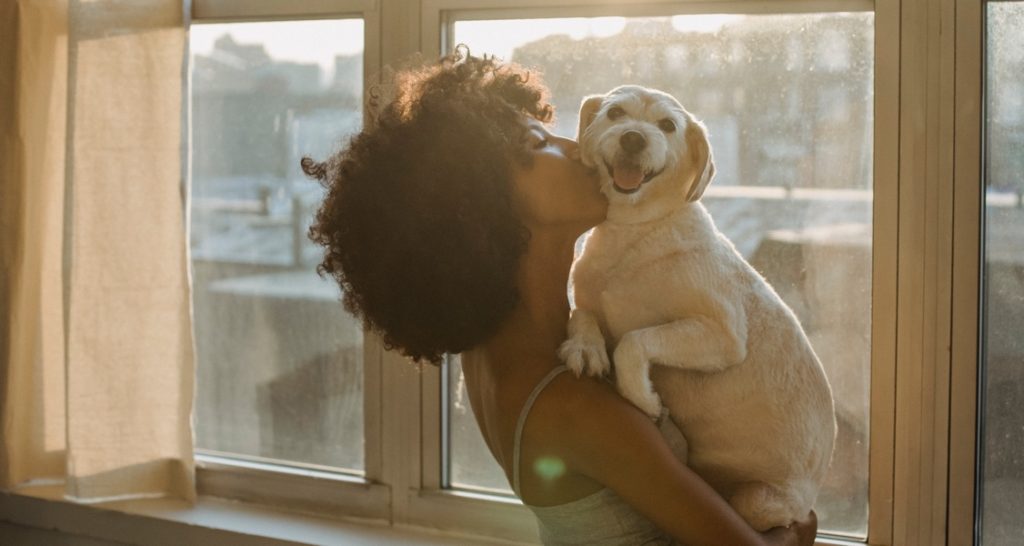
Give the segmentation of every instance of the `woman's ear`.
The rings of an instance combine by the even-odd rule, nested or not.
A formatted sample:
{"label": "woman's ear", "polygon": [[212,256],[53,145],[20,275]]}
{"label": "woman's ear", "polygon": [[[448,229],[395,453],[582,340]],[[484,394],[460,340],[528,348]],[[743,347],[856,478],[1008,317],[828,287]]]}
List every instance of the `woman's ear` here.
{"label": "woman's ear", "polygon": [[715,174],[715,167],[706,129],[702,123],[688,116],[685,137],[692,167],[693,179],[686,196],[687,202],[693,202],[699,200]]}
{"label": "woman's ear", "polygon": [[584,98],[581,104],[579,115],[579,125],[576,137],[577,142],[580,142],[583,135],[586,129],[593,121],[604,99],[604,95],[592,95]]}

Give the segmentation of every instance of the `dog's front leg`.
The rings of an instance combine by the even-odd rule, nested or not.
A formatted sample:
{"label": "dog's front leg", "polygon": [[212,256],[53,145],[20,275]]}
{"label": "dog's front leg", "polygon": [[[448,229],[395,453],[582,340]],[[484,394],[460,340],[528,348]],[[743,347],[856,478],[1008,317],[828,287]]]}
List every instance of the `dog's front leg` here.
{"label": "dog's front leg", "polygon": [[608,374],[610,370],[610,363],[607,352],[605,340],[596,319],[592,313],[576,308],[571,311],[568,326],[568,339],[562,343],[559,349],[559,356],[574,373],[578,377],[584,372],[592,376],[603,376]]}
{"label": "dog's front leg", "polygon": [[649,376],[649,368],[650,360],[644,345],[643,336],[644,330],[637,330],[626,333],[622,338],[614,351],[613,359],[615,364],[616,383],[619,393],[653,419],[657,419],[662,408],[660,398],[654,391]]}
{"label": "dog's front leg", "polygon": [[631,331],[623,336],[614,352],[613,359],[615,365],[617,386],[621,394],[654,419],[661,411],[660,399],[653,389],[649,376],[649,365],[652,363],[708,372],[721,371],[746,359],[746,323],[742,309],[722,307],[717,320],[704,316],[692,317],[657,326]]}

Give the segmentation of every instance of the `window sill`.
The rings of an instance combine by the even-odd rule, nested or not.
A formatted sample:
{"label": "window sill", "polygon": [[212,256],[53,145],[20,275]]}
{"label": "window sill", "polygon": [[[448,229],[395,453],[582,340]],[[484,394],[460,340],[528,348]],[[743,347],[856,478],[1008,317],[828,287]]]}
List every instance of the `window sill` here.
{"label": "window sill", "polygon": [[200,495],[195,507],[181,500],[165,498],[110,502],[88,505],[64,501],[62,484],[27,488],[14,492],[0,490],[0,521],[96,539],[134,544],[219,544],[225,546],[235,544],[253,545],[268,544],[418,545],[505,544],[509,543],[440,533],[428,529],[389,527],[386,522],[344,521],[294,513],[246,503]]}

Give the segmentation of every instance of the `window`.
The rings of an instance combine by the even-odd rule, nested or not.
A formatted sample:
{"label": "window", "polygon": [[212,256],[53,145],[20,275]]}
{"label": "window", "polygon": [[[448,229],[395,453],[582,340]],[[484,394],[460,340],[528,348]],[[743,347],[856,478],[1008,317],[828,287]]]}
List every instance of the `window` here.
{"label": "window", "polygon": [[338,285],[315,275],[320,250],[305,237],[315,208],[324,191],[300,171],[299,160],[304,154],[322,159],[347,136],[361,129],[364,25],[359,19],[211,24],[195,25],[190,30],[192,131],[191,210],[191,250],[194,275],[195,332],[198,355],[196,418],[196,447],[202,451],[293,465],[325,467],[358,474],[364,469],[363,422],[363,336],[360,324],[340,307]]}
{"label": "window", "polygon": [[[977,337],[971,337],[978,296],[958,274],[978,275],[977,252],[959,250],[982,223],[970,215],[971,197],[952,191],[972,181],[960,140],[971,136],[970,90],[980,86],[981,17],[970,18],[973,3],[952,0],[860,0],[699,2],[654,0],[644,3],[562,0],[554,7],[544,0],[419,0],[411,10],[405,0],[196,0],[193,4],[192,227],[199,376],[196,431],[201,452],[226,456],[199,469],[200,491],[319,511],[512,540],[535,541],[532,516],[513,497],[478,433],[460,378],[457,356],[442,369],[412,366],[355,325],[341,310],[336,289],[311,273],[317,255],[304,239],[309,212],[320,190],[296,170],[299,155],[322,156],[360,126],[360,103],[384,67],[399,65],[418,52],[428,60],[464,41],[476,53],[490,53],[542,69],[558,110],[555,132],[574,136],[580,98],[629,81],[668,90],[709,126],[719,173],[704,198],[719,226],[797,312],[829,374],[837,399],[840,427],[835,463],[818,505],[822,531],[840,544],[959,544],[975,524],[969,505],[975,491],[984,495],[983,530],[989,543],[1021,531],[1009,513],[1020,487],[1017,383],[1003,381],[1019,362],[1010,327],[1020,315],[1018,272],[999,261],[1014,247],[1014,210],[1021,210],[1016,161],[1024,84],[1020,79],[1020,30],[1005,26],[1021,19],[1020,2],[991,3],[989,17],[986,246],[984,432],[983,475],[975,485],[973,441],[973,424]],[[199,69],[227,61],[233,75],[205,80]],[[257,21],[273,31],[256,39],[240,31]],[[304,43],[296,57],[279,49],[278,42]],[[263,58],[264,72],[239,60]],[[220,105],[228,91],[245,96]],[[315,39],[317,27],[336,29]],[[286,466],[305,470],[281,476]],[[325,475],[345,478],[323,485]]]}
{"label": "window", "polygon": [[506,495],[513,494],[505,475],[500,467],[491,455],[478,427],[469,401],[459,356],[450,356],[446,362],[443,371],[446,380],[445,393],[441,402],[447,406],[446,456],[443,462],[446,487]]}
{"label": "window", "polygon": [[1020,508],[1024,500],[1024,368],[1024,341],[1020,336],[1024,313],[1024,161],[1020,152],[1024,147],[1024,75],[1024,2],[1000,2],[987,5],[987,38],[985,142],[985,215],[982,316],[982,404],[978,407],[981,414],[981,536],[983,544],[1017,544],[1024,535],[1024,523],[1020,518]]}
{"label": "window", "polygon": [[[826,370],[834,391],[839,429],[833,464],[816,506],[822,532],[862,539],[867,537],[868,495],[869,392],[871,361],[872,204],[874,16],[871,12],[773,15],[704,14],[657,17],[611,17],[504,20],[455,20],[450,44],[466,43],[474,54],[491,54],[541,70],[556,107],[555,133],[572,136],[576,134],[580,99],[624,83],[635,83],[668,91],[708,126],[718,173],[703,199],[718,226],[796,312]],[[507,481],[487,451],[457,387],[461,382],[458,365],[450,367],[451,487],[508,490]]]}

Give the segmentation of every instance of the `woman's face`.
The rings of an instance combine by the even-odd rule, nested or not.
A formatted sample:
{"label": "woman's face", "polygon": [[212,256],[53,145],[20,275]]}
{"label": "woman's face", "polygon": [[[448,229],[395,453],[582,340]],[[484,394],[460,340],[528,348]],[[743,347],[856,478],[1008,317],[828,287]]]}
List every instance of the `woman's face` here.
{"label": "woman's face", "polygon": [[515,165],[513,169],[514,193],[522,209],[524,222],[531,228],[546,226],[564,226],[578,229],[581,233],[605,219],[608,205],[605,197],[600,191],[596,172],[590,171],[580,163],[577,143],[573,140],[551,134],[543,124],[533,118],[526,118],[527,133],[525,143],[532,159],[531,164],[526,166]]}

